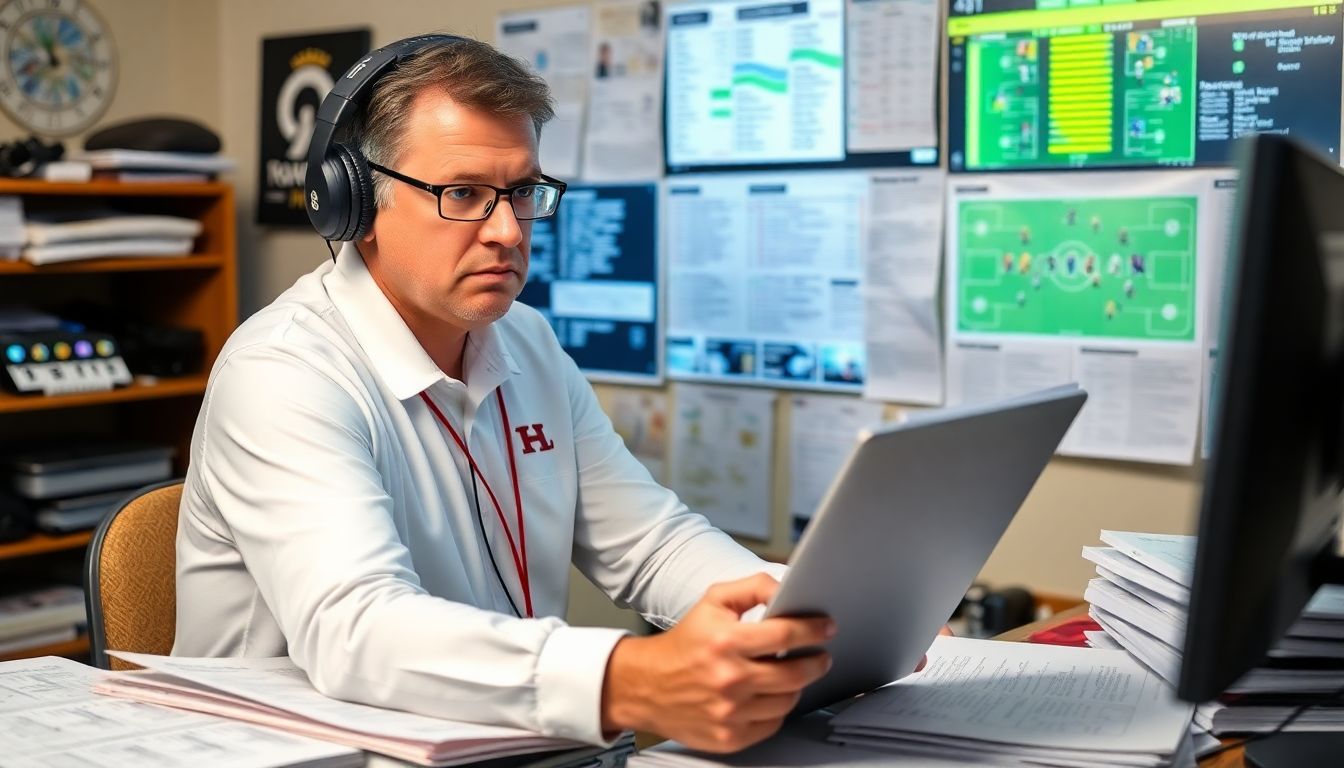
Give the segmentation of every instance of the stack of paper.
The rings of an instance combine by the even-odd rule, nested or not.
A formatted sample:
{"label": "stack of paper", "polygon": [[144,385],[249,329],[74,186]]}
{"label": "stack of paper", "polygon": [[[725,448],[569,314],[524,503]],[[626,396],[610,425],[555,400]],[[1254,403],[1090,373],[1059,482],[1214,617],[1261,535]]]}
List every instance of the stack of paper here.
{"label": "stack of paper", "polygon": [[798,719],[787,721],[776,735],[745,750],[729,755],[705,753],[690,749],[676,742],[666,742],[645,750],[628,760],[628,768],[711,768],[722,765],[750,768],[824,768],[843,766],[847,768],[939,768],[955,766],[981,766],[1000,765],[994,762],[982,762],[969,755],[941,758],[918,755],[900,755],[845,745],[828,741],[830,718],[828,714],[815,713]]}
{"label": "stack of paper", "polygon": [[56,766],[101,766],[108,768],[197,765],[230,768],[265,768],[296,765],[318,768],[364,765],[364,755],[357,750],[277,731],[187,712],[97,696],[90,690],[100,671],[63,658],[45,657],[0,663],[0,744],[4,745],[3,763],[6,768],[34,768]]}
{"label": "stack of paper", "polygon": [[[1094,647],[1121,647],[1174,686],[1179,678],[1195,553],[1195,537],[1102,530],[1100,539],[1109,547],[1084,547],[1083,557],[1096,565],[1098,577],[1090,582],[1084,597],[1090,604],[1089,612],[1105,632],[1088,636]],[[1344,588],[1327,586],[1316,594],[1286,638],[1271,651],[1268,664],[1247,673],[1229,688],[1222,701],[1200,707],[1195,724],[1218,734],[1271,730],[1314,696],[1326,697],[1344,686],[1344,671],[1339,662],[1344,653]],[[1292,727],[1302,730],[1321,730],[1310,724],[1331,723],[1332,728],[1344,729],[1344,708],[1324,706],[1311,711],[1311,719],[1295,721]]]}
{"label": "stack of paper", "polygon": [[22,257],[34,265],[112,256],[183,256],[192,253],[195,237],[202,232],[202,224],[193,218],[163,215],[135,215],[104,211],[85,211],[55,215],[36,214],[30,217],[25,228],[27,247],[23,249]]}
{"label": "stack of paper", "polygon": [[1115,766],[1158,766],[1181,762],[1193,764],[1189,734],[1193,706],[1178,701],[1163,681],[1121,651],[939,637],[929,651],[925,669],[862,698],[832,719],[832,740],[861,748],[925,757],[980,760],[997,765]]}
{"label": "stack of paper", "polygon": [[77,587],[60,585],[41,588],[10,595],[0,598],[0,654],[72,640],[86,621],[86,615],[83,590]]}
{"label": "stack of paper", "polygon": [[22,198],[14,195],[0,196],[0,261],[9,261],[16,260],[20,255],[25,242],[24,219],[24,212]]}
{"label": "stack of paper", "polygon": [[585,745],[514,728],[452,721],[341,701],[323,696],[311,686],[305,673],[288,658],[179,658],[112,651],[111,655],[141,666],[146,670],[115,673],[99,681],[93,689],[98,693],[218,715],[364,749],[424,765],[451,765],[493,758],[580,747]]}
{"label": "stack of paper", "polygon": [[72,159],[89,164],[97,176],[124,182],[200,182],[209,180],[217,174],[233,170],[235,164],[233,160],[220,154],[151,151],[122,149],[108,149],[83,152]]}

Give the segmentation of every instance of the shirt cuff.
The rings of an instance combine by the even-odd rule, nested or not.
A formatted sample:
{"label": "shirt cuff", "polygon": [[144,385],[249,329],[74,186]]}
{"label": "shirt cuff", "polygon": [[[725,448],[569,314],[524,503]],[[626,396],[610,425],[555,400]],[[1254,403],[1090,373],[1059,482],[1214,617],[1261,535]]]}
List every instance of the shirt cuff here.
{"label": "shirt cuff", "polygon": [[553,631],[547,638],[537,662],[537,719],[545,735],[604,745],[611,743],[603,734],[601,726],[601,699],[608,658],[616,643],[629,633],[620,629],[562,626]]}

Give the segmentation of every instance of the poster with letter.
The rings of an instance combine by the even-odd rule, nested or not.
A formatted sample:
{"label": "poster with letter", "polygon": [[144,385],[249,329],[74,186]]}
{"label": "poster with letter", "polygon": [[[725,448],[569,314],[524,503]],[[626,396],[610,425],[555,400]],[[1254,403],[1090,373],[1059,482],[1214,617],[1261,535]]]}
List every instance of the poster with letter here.
{"label": "poster with letter", "polygon": [[262,42],[260,148],[257,217],[258,224],[308,227],[309,221],[304,207],[303,192],[309,146],[319,106],[337,78],[370,50],[370,29],[363,28],[337,32],[266,38]]}

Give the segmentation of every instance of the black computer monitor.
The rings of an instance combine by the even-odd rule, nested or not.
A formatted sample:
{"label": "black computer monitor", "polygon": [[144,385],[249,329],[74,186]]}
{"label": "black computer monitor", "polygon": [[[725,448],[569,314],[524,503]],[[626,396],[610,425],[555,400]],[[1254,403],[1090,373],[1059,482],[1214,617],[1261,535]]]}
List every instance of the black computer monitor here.
{"label": "black computer monitor", "polygon": [[[1344,172],[1330,160],[1281,135],[1262,135],[1243,141],[1239,193],[1228,258],[1221,338],[1211,405],[1211,450],[1200,511],[1196,560],[1178,693],[1187,702],[1211,701],[1246,671],[1260,664],[1321,584],[1340,581],[1344,570],[1336,550],[1344,479],[1344,256]],[[1334,735],[1334,755],[1344,754],[1344,735]]]}

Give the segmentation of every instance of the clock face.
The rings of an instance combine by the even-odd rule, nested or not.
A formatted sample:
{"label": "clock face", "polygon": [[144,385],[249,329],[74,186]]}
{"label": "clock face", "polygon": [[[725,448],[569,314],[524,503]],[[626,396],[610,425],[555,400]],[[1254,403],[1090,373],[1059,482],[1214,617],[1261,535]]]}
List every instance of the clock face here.
{"label": "clock face", "polygon": [[111,38],[103,21],[89,5],[81,0],[0,0],[0,107],[19,124],[39,135],[69,135],[90,127],[111,102],[116,82],[116,57]]}

